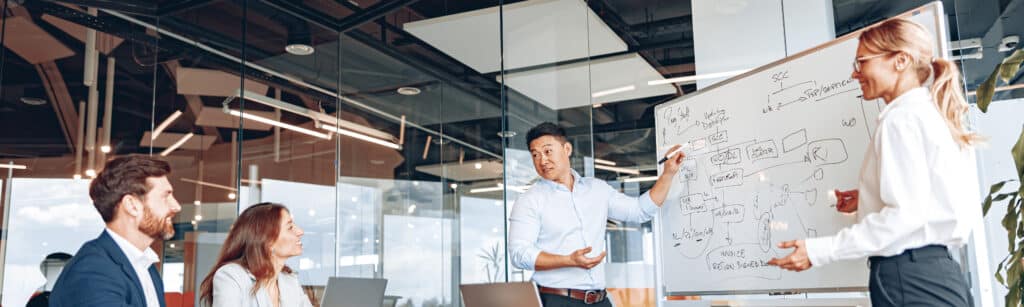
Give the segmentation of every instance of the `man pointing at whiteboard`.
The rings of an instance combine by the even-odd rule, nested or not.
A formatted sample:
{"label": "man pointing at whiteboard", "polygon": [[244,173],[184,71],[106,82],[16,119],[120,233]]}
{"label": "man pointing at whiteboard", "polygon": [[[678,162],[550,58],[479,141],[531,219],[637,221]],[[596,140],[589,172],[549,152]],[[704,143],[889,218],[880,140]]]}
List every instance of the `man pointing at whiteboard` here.
{"label": "man pointing at whiteboard", "polygon": [[527,141],[534,166],[541,179],[516,200],[510,216],[509,249],[511,263],[517,268],[536,271],[531,279],[538,285],[544,306],[612,306],[606,296],[603,260],[604,256],[606,219],[634,222],[646,222],[652,218],[666,198],[672,181],[686,154],[676,152],[678,144],[667,151],[673,153],[664,164],[663,172],[649,192],[637,198],[626,196],[599,179],[582,177],[571,168],[570,162],[573,146],[567,141],[564,129],[552,123],[542,123],[527,132]]}

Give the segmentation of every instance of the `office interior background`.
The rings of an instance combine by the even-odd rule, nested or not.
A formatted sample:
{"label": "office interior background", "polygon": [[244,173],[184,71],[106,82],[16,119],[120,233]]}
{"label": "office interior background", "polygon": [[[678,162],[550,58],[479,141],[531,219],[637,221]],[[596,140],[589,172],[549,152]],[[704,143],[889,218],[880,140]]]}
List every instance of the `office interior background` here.
{"label": "office interior background", "polygon": [[[524,1],[466,0],[277,0],[83,1],[5,0],[0,71],[0,150],[3,222],[0,265],[2,306],[23,306],[34,293],[51,290],[62,265],[82,243],[96,237],[104,226],[87,195],[88,179],[111,157],[132,154],[158,155],[172,164],[171,182],[184,209],[174,219],[176,237],[156,245],[169,306],[193,306],[199,282],[206,277],[232,221],[247,205],[267,201],[285,204],[304,231],[304,254],[289,261],[316,306],[329,276],[387,278],[389,302],[395,306],[460,306],[459,284],[529,280],[531,272],[512,268],[506,257],[507,214],[519,195],[537,181],[525,140],[526,130],[544,121],[563,125],[573,146],[572,167],[582,175],[600,178],[634,197],[650,188],[657,173],[653,107],[744,71],[764,65],[929,2],[925,1],[848,0],[694,1],[628,0],[546,0]],[[1024,35],[1024,0],[942,0],[949,33],[967,91],[974,91],[1008,52],[999,49],[1005,37]],[[655,306],[654,254],[651,224],[607,222],[607,283],[616,306]],[[975,114],[973,125],[992,139],[981,155],[987,184],[1003,175],[1009,151],[1024,117],[1020,74],[996,93],[991,114]],[[991,276],[1005,252],[1005,233],[995,215],[986,221],[987,242],[971,242],[989,257],[966,267],[976,302],[1001,303],[1005,291]],[[833,294],[801,294],[782,297],[813,297]],[[743,297],[771,299],[768,294]]]}

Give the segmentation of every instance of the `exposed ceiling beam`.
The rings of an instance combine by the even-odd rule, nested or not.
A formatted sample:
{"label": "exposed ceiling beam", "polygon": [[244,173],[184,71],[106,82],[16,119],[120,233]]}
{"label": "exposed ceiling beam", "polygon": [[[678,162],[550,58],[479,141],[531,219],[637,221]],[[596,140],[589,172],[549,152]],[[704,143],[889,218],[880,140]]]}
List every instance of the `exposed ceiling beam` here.
{"label": "exposed ceiling beam", "polygon": [[65,82],[55,62],[46,62],[35,65],[36,70],[42,82],[48,97],[52,104],[68,146],[73,149],[76,143],[78,116],[72,99]]}
{"label": "exposed ceiling beam", "polygon": [[[193,119],[198,118],[203,106],[203,104],[200,96],[194,95],[183,95],[187,102],[187,113],[190,114]],[[179,61],[175,60],[164,63],[164,67],[166,71],[170,76],[172,80],[177,80],[176,76],[177,70],[180,66]],[[216,135],[218,139],[222,139],[217,128],[206,126],[201,126],[204,135]]]}
{"label": "exposed ceiling beam", "polygon": [[[64,80],[57,65],[52,60],[34,65],[57,117],[67,145],[67,148],[73,150],[77,140],[78,114]],[[29,11],[23,6],[9,8],[12,16],[30,17]],[[0,12],[0,15],[6,16],[7,12]]]}
{"label": "exposed ceiling beam", "polygon": [[[61,0],[59,2],[96,8],[113,10],[135,15],[156,16],[159,8],[156,3],[152,1],[128,0]],[[56,0],[43,0],[42,1],[58,3]]]}
{"label": "exposed ceiling beam", "polygon": [[184,1],[180,1],[158,6],[157,10],[157,14],[161,16],[171,16],[187,11],[195,9],[212,4],[218,2],[214,0],[188,0]]}
{"label": "exposed ceiling beam", "polygon": [[390,13],[418,1],[419,0],[398,0],[396,1],[381,1],[363,10],[344,18],[339,22],[339,26],[336,30],[343,34],[364,24],[385,16]]}

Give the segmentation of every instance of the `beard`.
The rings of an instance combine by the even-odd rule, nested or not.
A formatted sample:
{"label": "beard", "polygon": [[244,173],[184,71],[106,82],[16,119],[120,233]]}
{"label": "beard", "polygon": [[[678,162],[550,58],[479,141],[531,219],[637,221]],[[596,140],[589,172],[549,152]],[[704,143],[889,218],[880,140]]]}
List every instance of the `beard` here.
{"label": "beard", "polygon": [[143,219],[138,229],[145,234],[157,240],[168,240],[174,237],[175,231],[170,218],[173,217],[173,213],[169,213],[167,216],[160,218],[156,217],[149,207],[145,207],[143,214]]}

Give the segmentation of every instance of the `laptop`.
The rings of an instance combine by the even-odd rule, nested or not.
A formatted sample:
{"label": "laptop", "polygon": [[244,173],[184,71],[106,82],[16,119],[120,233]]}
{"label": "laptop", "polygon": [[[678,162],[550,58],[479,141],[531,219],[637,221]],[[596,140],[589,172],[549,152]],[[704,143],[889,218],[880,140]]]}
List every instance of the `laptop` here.
{"label": "laptop", "polygon": [[345,277],[330,277],[327,284],[325,292],[320,305],[322,307],[381,307],[383,304],[385,291],[387,283],[386,279],[349,278]]}
{"label": "laptop", "polygon": [[463,302],[466,307],[542,307],[538,290],[536,286],[533,282],[515,282],[513,283],[464,284],[460,286]]}

